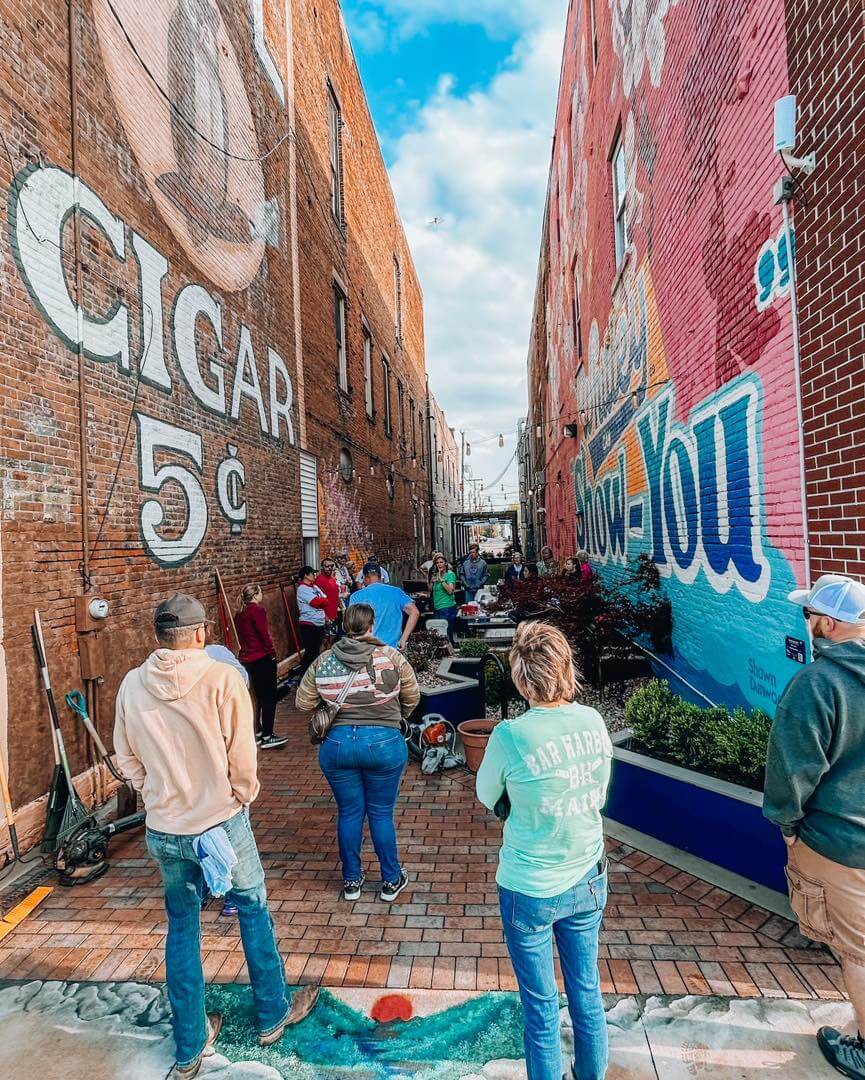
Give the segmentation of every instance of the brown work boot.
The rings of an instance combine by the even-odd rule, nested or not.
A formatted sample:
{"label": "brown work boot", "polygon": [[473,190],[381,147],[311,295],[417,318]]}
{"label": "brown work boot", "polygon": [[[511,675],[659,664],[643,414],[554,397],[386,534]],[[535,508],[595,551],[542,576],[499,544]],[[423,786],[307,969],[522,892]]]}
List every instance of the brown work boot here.
{"label": "brown work boot", "polygon": [[214,1045],[220,1033],[223,1022],[223,1015],[215,1012],[207,1014],[209,1032],[207,1041],[204,1048],[197,1058],[188,1064],[184,1065],[175,1064],[171,1077],[181,1080],[191,1080],[198,1075],[205,1058],[213,1054]]}
{"label": "brown work boot", "polygon": [[320,991],[319,987],[311,986],[305,986],[292,995],[290,1008],[283,1021],[270,1031],[259,1034],[259,1046],[269,1046],[275,1044],[283,1037],[286,1027],[298,1024],[308,1016],[316,1005]]}

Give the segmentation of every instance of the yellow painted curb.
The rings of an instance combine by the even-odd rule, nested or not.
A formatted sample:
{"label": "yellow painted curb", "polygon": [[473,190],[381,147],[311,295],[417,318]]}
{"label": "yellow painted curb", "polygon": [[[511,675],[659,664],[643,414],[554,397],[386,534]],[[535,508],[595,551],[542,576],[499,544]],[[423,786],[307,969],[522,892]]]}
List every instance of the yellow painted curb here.
{"label": "yellow painted curb", "polygon": [[42,886],[37,888],[22,901],[7,913],[0,921],[0,941],[7,936],[53,892],[53,887]]}

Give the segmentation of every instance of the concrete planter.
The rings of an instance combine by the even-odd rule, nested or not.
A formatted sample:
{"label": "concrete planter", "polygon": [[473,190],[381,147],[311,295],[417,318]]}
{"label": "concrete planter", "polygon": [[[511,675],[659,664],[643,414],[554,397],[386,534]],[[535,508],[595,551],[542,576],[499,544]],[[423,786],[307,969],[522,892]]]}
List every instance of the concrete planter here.
{"label": "concrete planter", "polygon": [[670,764],[627,749],[632,733],[626,730],[613,735],[614,757],[610,794],[605,813],[610,818],[779,892],[786,892],[786,849],[779,830],[762,816],[762,793]]}

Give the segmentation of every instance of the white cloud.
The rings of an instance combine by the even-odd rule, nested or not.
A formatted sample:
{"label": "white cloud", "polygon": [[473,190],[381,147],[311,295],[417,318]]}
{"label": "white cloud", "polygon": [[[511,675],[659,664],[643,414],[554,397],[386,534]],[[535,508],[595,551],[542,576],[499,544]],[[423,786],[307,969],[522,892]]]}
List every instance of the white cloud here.
{"label": "white cloud", "polygon": [[[520,16],[527,24],[508,62],[485,89],[461,98],[453,80],[444,76],[410,128],[392,147],[391,177],[425,295],[427,362],[432,388],[453,426],[477,432],[505,432],[507,447],[501,452],[495,442],[475,445],[471,461],[476,473],[492,480],[513,451],[516,422],[526,409],[526,361],[566,13],[566,0],[506,3],[496,0],[382,0],[390,10],[453,18],[464,8],[478,20]],[[514,468],[505,482],[508,492],[516,488]]]}

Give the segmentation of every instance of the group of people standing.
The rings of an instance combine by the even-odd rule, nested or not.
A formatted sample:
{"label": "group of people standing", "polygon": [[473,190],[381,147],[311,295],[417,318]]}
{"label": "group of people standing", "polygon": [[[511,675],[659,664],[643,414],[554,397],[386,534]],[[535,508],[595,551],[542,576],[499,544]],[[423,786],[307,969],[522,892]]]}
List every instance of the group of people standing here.
{"label": "group of people standing", "polygon": [[[195,1077],[220,1034],[222,1016],[206,1013],[200,950],[200,906],[205,891],[229,895],[237,910],[262,1047],[272,1044],[313,1009],[319,990],[310,986],[289,994],[268,908],[264,876],[248,812],[260,791],[251,699],[237,670],[208,654],[205,610],[195,598],[177,593],[155,609],[156,650],[123,680],[117,696],[114,743],[118,767],[142,796],[147,814],[147,848],[162,874],[167,915],[166,976],[176,1047],[175,1077]],[[495,726],[476,779],[477,798],[505,822],[496,878],[503,931],[522,1001],[528,1080],[561,1080],[563,1067],[553,949],[555,941],[575,1035],[572,1078],[604,1080],[608,1066],[607,1032],[598,969],[599,932],[609,889],[601,818],[611,772],[612,746],[603,718],[579,701],[580,683],[568,641],[559,630],[540,621],[518,626],[509,656],[512,681],[529,708]],[[779,827],[787,844],[791,903],[805,935],[832,948],[841,964],[859,1032],[865,1031],[865,707],[865,585],[829,574],[789,598],[801,608],[813,641],[814,661],[795,677],[780,700],[769,740],[763,813]],[[362,587],[347,595],[340,639],[308,663],[296,695],[302,712],[330,705],[334,719],[318,749],[318,761],[335,797],[343,900],[359,901],[366,885],[361,852],[364,822],[368,820],[381,878],[379,900],[391,904],[411,882],[400,859],[394,813],[409,753],[399,725],[417,706],[420,691],[411,666],[401,651],[417,615],[405,592],[382,581],[382,568],[372,561],[363,567]],[[258,587],[244,588],[237,621],[244,640],[243,667],[254,687],[270,679],[276,662]],[[824,1026],[817,1034],[822,1053],[839,1074],[865,1080],[865,1039]],[[444,556],[432,560],[436,584],[456,586]],[[262,737],[272,730],[272,701],[262,693]],[[477,550],[459,575],[481,584]],[[312,579],[303,585],[330,598]],[[329,610],[309,601],[312,612]]]}

